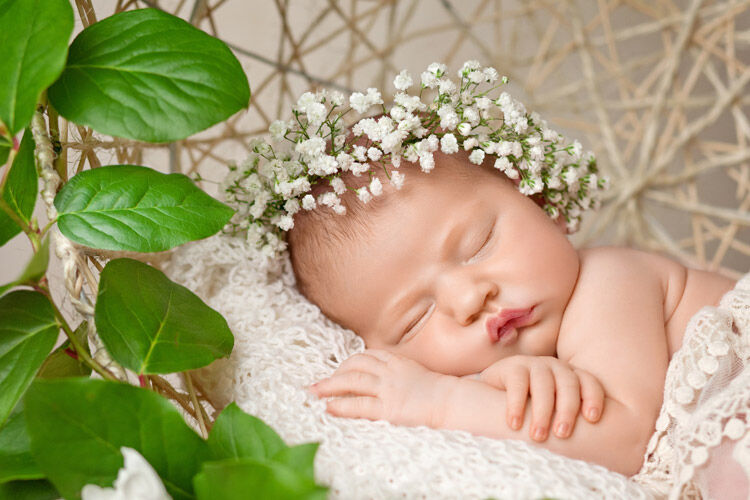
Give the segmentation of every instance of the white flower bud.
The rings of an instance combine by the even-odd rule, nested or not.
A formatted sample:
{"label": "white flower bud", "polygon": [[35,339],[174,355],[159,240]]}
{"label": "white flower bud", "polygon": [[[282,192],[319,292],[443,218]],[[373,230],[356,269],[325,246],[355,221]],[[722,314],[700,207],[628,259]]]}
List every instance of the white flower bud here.
{"label": "white flower bud", "polygon": [[472,126],[468,123],[464,122],[458,125],[458,132],[462,135],[466,136],[467,135],[471,132]]}

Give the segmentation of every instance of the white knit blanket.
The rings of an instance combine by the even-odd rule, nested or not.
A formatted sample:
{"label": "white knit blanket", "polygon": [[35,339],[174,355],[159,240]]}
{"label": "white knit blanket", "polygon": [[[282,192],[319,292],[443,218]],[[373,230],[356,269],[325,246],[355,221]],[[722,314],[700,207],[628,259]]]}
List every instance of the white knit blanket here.
{"label": "white knit blanket", "polygon": [[[306,386],[331,374],[342,360],[365,348],[360,338],[325,318],[320,311],[297,292],[288,259],[281,264],[270,262],[239,239],[217,236],[183,247],[176,251],[166,269],[169,276],[190,288],[225,316],[236,338],[231,360],[220,360],[201,372],[201,381],[222,405],[234,400],[244,410],[265,420],[290,444],[317,441],[321,444],[314,463],[317,482],[331,486],[330,498],[484,498],[523,499],[548,497],[561,498],[659,498],[678,488],[691,487],[692,475],[683,483],[672,479],[682,470],[675,460],[685,460],[683,455],[690,452],[670,444],[669,439],[681,440],[692,424],[681,427],[674,422],[691,420],[676,410],[685,406],[669,394],[685,395],[679,380],[696,386],[690,372],[702,373],[700,381],[710,378],[703,357],[679,357],[682,361],[671,365],[660,429],[649,450],[651,457],[637,481],[592,464],[564,457],[521,441],[481,438],[464,432],[393,426],[386,422],[335,418],[324,412],[325,404],[305,391]],[[725,304],[729,311],[719,311],[720,323],[731,332],[731,314],[739,314],[745,338],[743,360],[747,360],[747,341],[750,336],[750,277]],[[742,434],[747,436],[747,406],[750,384],[746,382],[740,391],[744,406]],[[689,328],[705,331],[711,321],[694,319]],[[720,358],[724,348],[714,349]]]}

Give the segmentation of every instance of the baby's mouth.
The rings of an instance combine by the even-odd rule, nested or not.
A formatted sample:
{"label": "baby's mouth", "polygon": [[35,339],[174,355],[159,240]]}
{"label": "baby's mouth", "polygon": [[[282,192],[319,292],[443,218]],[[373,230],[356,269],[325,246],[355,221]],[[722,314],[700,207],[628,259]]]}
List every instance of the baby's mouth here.
{"label": "baby's mouth", "polygon": [[515,331],[517,327],[525,326],[532,317],[533,307],[530,308],[508,309],[503,309],[498,315],[488,319],[486,327],[490,340],[494,343],[502,340],[505,343],[511,343],[517,336],[517,331]]}

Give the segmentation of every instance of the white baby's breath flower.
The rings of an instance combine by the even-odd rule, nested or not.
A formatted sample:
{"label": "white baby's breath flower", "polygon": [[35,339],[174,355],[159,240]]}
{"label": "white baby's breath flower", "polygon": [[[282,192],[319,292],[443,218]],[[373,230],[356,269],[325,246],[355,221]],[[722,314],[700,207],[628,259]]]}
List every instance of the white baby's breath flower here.
{"label": "white baby's breath flower", "polygon": [[483,72],[481,71],[471,71],[468,75],[468,79],[473,83],[477,83],[475,84],[481,83],[485,81],[485,76]]}
{"label": "white baby's breath flower", "polygon": [[354,158],[358,161],[363,162],[367,160],[367,149],[363,146],[359,145],[355,145],[353,149],[353,154]]}
{"label": "white baby's breath flower", "polygon": [[318,156],[323,154],[325,149],[325,142],[321,137],[314,136],[297,144],[295,150],[303,155],[310,157]]}
{"label": "white baby's breath flower", "polygon": [[333,189],[336,194],[340,195],[346,192],[346,187],[344,181],[339,177],[334,177],[334,178],[329,181],[329,182]]}
{"label": "white baby's breath flower", "polygon": [[383,102],[380,91],[376,88],[367,88],[367,98],[370,104],[370,105],[374,105],[383,104]]}
{"label": "white baby's breath flower", "polygon": [[382,184],[379,178],[378,177],[374,177],[371,181],[369,187],[370,192],[375,196],[380,196],[382,193]]}
{"label": "white baby's breath flower", "polygon": [[281,120],[276,120],[270,125],[269,130],[272,136],[276,140],[282,140],[288,129],[286,122]]}
{"label": "white baby's breath flower", "polygon": [[473,163],[479,165],[484,161],[485,156],[485,152],[481,149],[478,148],[473,150],[471,154],[469,156],[469,160]]}
{"label": "white baby's breath flower", "polygon": [[337,195],[333,192],[328,191],[319,195],[317,200],[318,204],[331,207],[335,205],[340,202],[339,197],[338,199]]}
{"label": "white baby's breath flower", "polygon": [[420,166],[422,171],[427,173],[434,169],[435,165],[433,154],[430,152],[426,152],[419,155],[419,160]]}
{"label": "white baby's breath flower", "polygon": [[365,114],[371,105],[369,100],[366,95],[359,92],[355,92],[351,94],[349,99],[351,107],[356,111],[361,114]]}
{"label": "white baby's breath flower", "polygon": [[447,69],[446,65],[441,63],[433,62],[427,67],[427,71],[433,74],[438,77],[442,77]]}
{"label": "white baby's breath flower", "polygon": [[464,140],[463,145],[464,151],[468,151],[478,146],[479,142],[477,138],[475,137],[471,137],[469,138]]}
{"label": "white baby's breath flower", "polygon": [[390,181],[396,188],[398,191],[403,185],[405,175],[398,171],[394,171],[390,173],[391,178]]}
{"label": "white baby's breath flower", "polygon": [[457,129],[460,134],[465,136],[467,135],[471,132],[472,128],[471,124],[464,122],[460,124],[459,124]]}
{"label": "white baby's breath flower", "polygon": [[367,189],[365,186],[362,187],[356,190],[357,195],[360,201],[365,204],[369,202],[372,198],[371,194]]}
{"label": "white baby's breath flower", "polygon": [[303,197],[302,202],[302,208],[306,210],[310,210],[316,207],[316,203],[315,198],[310,194],[308,194]]}
{"label": "white baby's breath flower", "polygon": [[404,91],[412,86],[413,82],[412,78],[406,70],[402,70],[395,78],[393,83],[395,88],[399,90]]}
{"label": "white baby's breath flower", "polygon": [[475,101],[475,105],[478,109],[483,110],[489,109],[492,105],[492,100],[486,97],[487,96],[483,96],[481,97]]}
{"label": "white baby's breath flower", "polygon": [[296,110],[302,113],[306,113],[307,109],[309,105],[317,102],[316,97],[313,93],[309,92],[304,92],[298,99],[296,106]]}
{"label": "white baby's breath flower", "polygon": [[293,227],[293,219],[291,216],[287,215],[282,215],[275,224],[283,231],[287,231]]}
{"label": "white baby's breath flower", "polygon": [[455,153],[459,150],[458,143],[455,136],[451,133],[446,133],[441,139],[441,151],[446,154],[451,154]]}
{"label": "white baby's breath flower", "polygon": [[438,88],[439,94],[446,94],[451,95],[455,93],[457,89],[456,84],[451,80],[444,79],[439,82]]}
{"label": "white baby's breath flower", "polygon": [[370,147],[367,152],[367,154],[370,160],[374,161],[378,161],[381,157],[383,152],[379,149],[374,147]]}
{"label": "white baby's breath flower", "polygon": [[472,71],[477,70],[482,66],[479,62],[475,60],[467,60],[464,64],[460,70],[458,70],[457,75],[460,78],[468,75]]}
{"label": "white baby's breath flower", "polygon": [[472,126],[478,126],[480,119],[478,109],[475,107],[471,106],[464,109],[463,113],[464,119],[468,121]]}
{"label": "white baby's breath flower", "polygon": [[324,104],[320,103],[313,103],[307,106],[306,112],[307,118],[310,124],[317,126],[321,124],[324,121],[327,114],[327,110]]}
{"label": "white baby's breath flower", "polygon": [[499,75],[495,69],[491,67],[488,67],[484,69],[484,74],[486,82],[491,83],[495,82],[499,77]]}
{"label": "white baby's breath flower", "polygon": [[339,91],[334,91],[329,92],[331,93],[328,96],[328,101],[334,106],[340,106],[343,104],[345,97],[343,93]]}
{"label": "white baby's breath flower", "polygon": [[91,484],[85,485],[80,493],[83,500],[166,500],[171,498],[158,475],[151,465],[141,456],[139,452],[131,448],[122,446],[120,450],[124,458],[124,466],[118,472],[113,488],[104,488]]}
{"label": "white baby's breath flower", "polygon": [[452,106],[445,105],[438,109],[438,114],[441,119],[440,125],[442,129],[449,130],[454,130],[458,124],[460,120],[458,115],[455,111]]}
{"label": "white baby's breath flower", "polygon": [[438,86],[439,80],[437,76],[433,73],[426,71],[421,74],[421,81],[422,85],[428,88],[434,88]]}
{"label": "white baby's breath flower", "polygon": [[298,199],[290,199],[286,201],[284,205],[284,209],[288,214],[293,216],[293,215],[299,211],[300,207],[300,203]]}
{"label": "white baby's breath flower", "polygon": [[403,107],[399,106],[393,106],[390,111],[390,115],[394,120],[399,121],[403,120],[407,115],[406,111]]}
{"label": "white baby's breath flower", "polygon": [[336,136],[333,141],[334,147],[337,149],[341,149],[345,143],[346,141],[346,136],[342,134]]}

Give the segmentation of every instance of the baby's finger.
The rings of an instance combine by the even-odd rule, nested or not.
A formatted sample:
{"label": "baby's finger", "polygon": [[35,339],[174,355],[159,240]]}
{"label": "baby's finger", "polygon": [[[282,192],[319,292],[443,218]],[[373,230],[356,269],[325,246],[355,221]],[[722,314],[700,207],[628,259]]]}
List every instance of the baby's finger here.
{"label": "baby's finger", "polygon": [[383,411],[382,400],[373,397],[361,396],[359,397],[351,397],[339,398],[328,401],[326,411],[334,416],[348,418],[364,418],[372,420],[377,420],[382,418]]}
{"label": "baby's finger", "polygon": [[377,376],[370,373],[352,370],[336,374],[330,377],[310,386],[310,390],[319,397],[327,397],[340,396],[352,394],[366,396],[376,396],[380,380]]}
{"label": "baby's finger", "polygon": [[528,369],[525,367],[515,367],[507,363],[495,363],[481,372],[480,375],[480,380],[485,383],[495,388],[502,390],[507,390],[507,387],[505,383],[506,378],[511,371],[519,369],[525,369],[527,378],[528,378]]}
{"label": "baby's finger", "polygon": [[597,378],[589,372],[579,369],[574,369],[575,373],[577,374],[579,379],[582,404],[581,411],[584,417],[589,421],[593,423],[597,422],[603,413],[604,400],[605,396],[603,387]]}
{"label": "baby's finger", "polygon": [[579,380],[576,374],[568,368],[555,370],[553,367],[555,382],[555,417],[553,426],[553,430],[556,436],[560,438],[566,438],[572,433],[581,403]]}
{"label": "baby's finger", "polygon": [[546,440],[555,402],[555,382],[552,372],[548,366],[539,364],[531,367],[530,374],[530,390],[532,410],[532,420],[530,428],[530,435],[533,440],[540,442]]}
{"label": "baby's finger", "polygon": [[525,408],[529,393],[529,371],[525,367],[522,369],[510,370],[505,374],[506,400],[506,418],[508,426],[514,430],[519,430],[522,426],[525,412]]}

